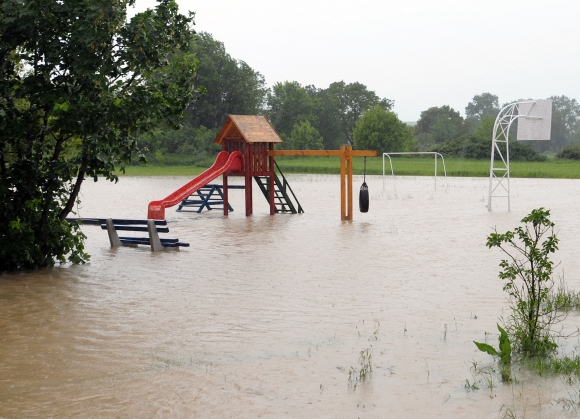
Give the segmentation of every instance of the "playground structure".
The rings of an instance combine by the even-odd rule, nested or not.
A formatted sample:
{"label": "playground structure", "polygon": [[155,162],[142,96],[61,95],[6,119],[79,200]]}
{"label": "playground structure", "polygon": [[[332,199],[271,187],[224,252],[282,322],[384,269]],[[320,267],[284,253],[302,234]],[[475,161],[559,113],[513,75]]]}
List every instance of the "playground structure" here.
{"label": "playground structure", "polygon": [[[180,204],[180,211],[184,207],[199,205],[200,212],[204,204],[208,206],[211,196],[215,192],[220,196],[219,204],[223,205],[224,215],[228,215],[230,208],[228,178],[232,176],[243,176],[245,181],[242,187],[245,191],[246,216],[251,216],[253,212],[253,206],[252,179],[255,179],[260,189],[270,204],[270,214],[290,212],[295,213],[304,212],[301,207],[282,172],[278,169],[280,176],[275,172],[277,168],[273,156],[269,156],[268,152],[273,150],[275,144],[283,142],[264,116],[237,115],[230,115],[214,141],[221,145],[222,149],[213,165],[191,181],[162,200],[150,202],[148,209],[148,219],[163,219],[165,214],[165,208]],[[202,190],[219,175],[223,175],[223,185],[216,185],[210,190]],[[231,188],[239,189],[240,185],[236,185]]]}
{"label": "playground structure", "polygon": [[212,166],[164,199],[150,202],[148,208],[148,219],[165,219],[165,209],[181,203],[186,205],[190,197],[199,191],[219,176],[223,175],[223,185],[219,193],[225,217],[230,210],[228,188],[228,178],[232,176],[244,176],[245,204],[246,216],[252,216],[253,210],[252,178],[256,181],[260,190],[269,203],[271,216],[277,213],[300,213],[304,212],[289,184],[274,160],[275,156],[340,156],[341,202],[341,220],[353,220],[352,157],[379,156],[378,152],[366,150],[353,150],[351,146],[343,146],[338,150],[274,150],[274,145],[283,142],[265,117],[249,115],[230,115],[214,141],[221,145],[222,149]]}

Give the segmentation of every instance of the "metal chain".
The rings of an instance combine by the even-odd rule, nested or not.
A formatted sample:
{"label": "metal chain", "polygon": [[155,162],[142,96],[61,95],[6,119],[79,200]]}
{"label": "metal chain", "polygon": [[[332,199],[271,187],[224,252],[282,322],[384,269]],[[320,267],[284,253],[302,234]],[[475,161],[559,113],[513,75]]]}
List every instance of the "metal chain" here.
{"label": "metal chain", "polygon": [[367,158],[365,155],[364,160],[364,164],[363,179],[363,183],[366,183],[366,164]]}

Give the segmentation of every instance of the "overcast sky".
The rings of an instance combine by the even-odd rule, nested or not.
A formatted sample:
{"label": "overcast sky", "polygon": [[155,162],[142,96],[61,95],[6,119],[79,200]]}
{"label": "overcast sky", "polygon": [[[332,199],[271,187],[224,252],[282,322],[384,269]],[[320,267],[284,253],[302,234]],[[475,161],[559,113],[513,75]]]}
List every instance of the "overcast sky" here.
{"label": "overcast sky", "polygon": [[[580,0],[361,0],[355,1],[333,0],[206,0],[177,0],[181,12],[192,11],[196,13],[196,30],[208,32],[224,43],[227,51],[232,57],[246,61],[253,69],[263,74],[269,86],[288,80],[323,88],[336,81],[361,82],[380,96],[395,100],[394,110],[403,121],[416,121],[422,111],[434,106],[448,105],[464,114],[466,105],[474,95],[489,92],[499,96],[500,104],[522,98],[542,99],[554,95],[563,95],[580,100]],[[137,0],[136,11],[155,6],[154,0]]]}

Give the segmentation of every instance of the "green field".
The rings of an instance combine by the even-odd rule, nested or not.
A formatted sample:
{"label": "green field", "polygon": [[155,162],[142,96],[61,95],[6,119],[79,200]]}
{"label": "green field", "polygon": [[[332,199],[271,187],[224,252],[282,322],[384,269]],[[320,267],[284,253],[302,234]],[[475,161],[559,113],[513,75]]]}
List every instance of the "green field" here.
{"label": "green field", "polygon": [[[580,161],[554,159],[543,162],[510,162],[510,177],[536,178],[567,178],[576,179],[580,178]],[[340,169],[339,157],[310,157],[306,158],[284,157],[279,157],[275,159],[285,174],[286,173],[338,174]],[[202,172],[205,168],[190,166],[145,166],[128,166],[125,175],[130,176],[194,176]],[[444,159],[448,176],[476,177],[484,177],[489,176],[489,160]],[[393,168],[395,175],[430,176],[434,174],[434,158],[416,158],[400,157],[393,159]],[[382,159],[379,157],[367,158],[367,174],[382,174]],[[363,158],[354,158],[353,174],[363,174]],[[438,165],[438,174],[443,176],[443,167],[439,158]],[[387,158],[386,163],[386,173],[391,173]]]}

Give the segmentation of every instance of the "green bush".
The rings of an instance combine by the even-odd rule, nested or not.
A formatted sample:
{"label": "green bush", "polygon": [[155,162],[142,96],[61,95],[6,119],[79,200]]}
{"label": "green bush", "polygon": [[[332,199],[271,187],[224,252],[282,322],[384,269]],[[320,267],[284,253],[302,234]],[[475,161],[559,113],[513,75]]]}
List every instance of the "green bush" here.
{"label": "green bush", "polygon": [[[491,139],[482,139],[475,135],[466,135],[454,140],[448,141],[434,147],[431,151],[439,152],[446,157],[450,157],[472,159],[489,159],[491,151]],[[545,161],[547,157],[539,153],[527,145],[517,142],[510,142],[510,161]],[[500,148],[504,145],[500,143]]]}
{"label": "green bush", "polygon": [[568,145],[561,149],[556,155],[556,157],[564,159],[579,160],[580,160],[580,146],[576,145]]}
{"label": "green bush", "polygon": [[[148,164],[155,165],[184,165],[207,166],[212,164],[217,154],[220,150],[220,146],[213,142],[217,134],[217,130],[211,130],[204,127],[196,128],[185,124],[181,129],[174,131],[166,131],[158,130],[140,136],[138,140],[138,145],[143,151]],[[143,163],[136,162],[132,165],[139,165]]]}
{"label": "green bush", "polygon": [[157,152],[167,153],[171,154],[176,153],[183,153],[184,150],[189,150],[190,155],[199,152],[208,152],[213,154],[219,152],[220,146],[213,142],[217,134],[217,130],[213,130],[202,127],[196,128],[189,125],[185,125],[177,130],[171,130],[165,131],[161,129],[149,132],[139,137],[137,141],[138,145],[141,149],[146,149],[146,153]]}

